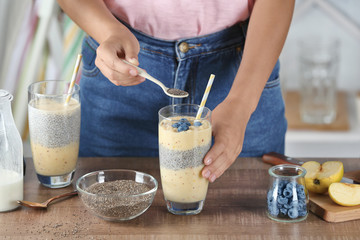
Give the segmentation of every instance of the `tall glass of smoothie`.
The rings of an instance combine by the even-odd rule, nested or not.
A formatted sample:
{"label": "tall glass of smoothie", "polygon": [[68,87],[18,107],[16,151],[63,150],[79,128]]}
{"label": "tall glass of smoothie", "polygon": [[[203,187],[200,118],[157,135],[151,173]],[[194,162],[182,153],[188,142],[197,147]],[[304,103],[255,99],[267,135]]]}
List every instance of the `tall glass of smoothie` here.
{"label": "tall glass of smoothie", "polygon": [[[80,128],[81,111],[80,106],[79,86],[75,84],[70,94],[68,94],[69,82],[63,81],[42,81],[31,84],[28,88],[28,113],[30,140],[33,160],[38,179],[45,186],[52,188],[59,188],[67,186],[71,184],[77,164],[79,148]],[[65,102],[68,97],[69,101]]]}
{"label": "tall glass of smoothie", "polygon": [[159,150],[160,170],[162,187],[168,211],[177,215],[191,215],[200,213],[202,211],[208,188],[208,180],[202,177],[201,172],[204,166],[203,159],[205,155],[211,147],[212,135],[211,121],[210,123],[211,112],[208,108],[204,108],[200,118],[196,120],[196,116],[199,109],[199,105],[191,104],[180,104],[176,105],[169,105],[159,110]]}

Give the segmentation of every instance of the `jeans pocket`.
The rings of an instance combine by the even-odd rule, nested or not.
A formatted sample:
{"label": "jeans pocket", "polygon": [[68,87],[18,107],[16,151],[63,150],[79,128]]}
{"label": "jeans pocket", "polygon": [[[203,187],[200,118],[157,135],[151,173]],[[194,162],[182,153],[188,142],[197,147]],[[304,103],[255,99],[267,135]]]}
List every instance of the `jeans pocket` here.
{"label": "jeans pocket", "polygon": [[267,81],[264,88],[267,89],[276,87],[280,86],[280,78],[278,77],[272,80]]}
{"label": "jeans pocket", "polygon": [[95,64],[96,52],[96,50],[99,45],[95,40],[88,36],[84,38],[82,45],[82,51],[81,49],[82,55],[83,66],[82,69],[82,74],[87,77],[93,77],[99,74],[100,71]]}

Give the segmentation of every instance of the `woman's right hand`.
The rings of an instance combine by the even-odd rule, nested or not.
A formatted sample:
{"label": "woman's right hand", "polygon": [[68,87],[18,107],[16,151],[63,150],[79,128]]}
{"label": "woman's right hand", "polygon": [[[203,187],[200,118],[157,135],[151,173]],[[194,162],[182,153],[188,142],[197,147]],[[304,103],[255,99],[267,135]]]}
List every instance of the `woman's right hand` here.
{"label": "woman's right hand", "polygon": [[95,60],[95,65],[99,68],[103,75],[109,79],[109,81],[118,86],[130,86],[139,84],[145,81],[144,78],[139,76],[137,70],[133,67],[123,62],[122,59],[124,59],[133,64],[137,66],[139,65],[138,58],[138,54],[140,50],[139,42],[136,38],[127,28],[124,28],[120,31],[116,31],[116,33],[109,36],[102,41],[97,49],[97,56]]}
{"label": "woman's right hand", "polygon": [[123,62],[122,58],[138,66],[138,54],[140,50],[139,42],[129,29],[121,23],[113,16],[103,0],[75,0],[57,0],[60,6],[73,21],[77,23],[86,33],[94,38],[100,45],[97,50],[97,56],[95,60],[96,65],[104,75],[106,77],[115,85],[127,86],[136,85],[144,81],[145,79],[139,76],[137,70],[133,67]]}

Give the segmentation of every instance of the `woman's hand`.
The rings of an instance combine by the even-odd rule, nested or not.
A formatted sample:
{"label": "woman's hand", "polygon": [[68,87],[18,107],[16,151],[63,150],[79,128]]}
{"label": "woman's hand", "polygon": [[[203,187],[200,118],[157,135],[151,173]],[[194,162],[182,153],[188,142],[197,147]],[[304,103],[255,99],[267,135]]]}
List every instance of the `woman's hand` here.
{"label": "woman's hand", "polygon": [[214,109],[212,115],[212,122],[213,134],[215,141],[213,146],[209,151],[204,158],[204,162],[205,166],[202,171],[202,176],[212,182],[213,182],[223,174],[233,163],[241,152],[243,143],[246,126],[250,117],[251,113],[247,113],[245,107],[239,106],[238,102],[230,99],[226,99]]}
{"label": "woman's hand", "polygon": [[136,85],[144,81],[145,79],[139,76],[137,70],[133,67],[123,62],[121,59],[124,59],[138,66],[138,54],[140,49],[138,41],[128,28],[118,21],[112,14],[105,4],[103,0],[79,0],[75,1],[71,0],[57,0],[62,9],[88,34],[94,38],[100,45],[97,50],[97,56],[95,60],[96,65],[104,75],[106,77],[115,85],[127,86]]}
{"label": "woman's hand", "polygon": [[114,84],[118,86],[129,86],[136,85],[142,83],[145,79],[139,76],[137,70],[133,67],[123,62],[121,59],[124,59],[133,64],[137,66],[139,65],[138,59],[138,55],[140,48],[139,43],[133,34],[127,29],[123,27],[122,31],[110,36],[100,43],[100,45],[97,50],[97,56],[95,62],[96,66],[98,67],[105,77],[106,77]]}
{"label": "woman's hand", "polygon": [[213,146],[206,155],[204,159],[205,166],[202,172],[202,176],[213,182],[225,172],[235,160],[242,150],[246,126],[252,113],[256,108],[264,87],[279,56],[287,35],[291,20],[295,2],[295,0],[275,0],[271,1],[263,0],[256,0],[251,14],[241,63],[233,84],[229,93],[225,100],[214,109],[212,117],[213,131],[215,141]]}

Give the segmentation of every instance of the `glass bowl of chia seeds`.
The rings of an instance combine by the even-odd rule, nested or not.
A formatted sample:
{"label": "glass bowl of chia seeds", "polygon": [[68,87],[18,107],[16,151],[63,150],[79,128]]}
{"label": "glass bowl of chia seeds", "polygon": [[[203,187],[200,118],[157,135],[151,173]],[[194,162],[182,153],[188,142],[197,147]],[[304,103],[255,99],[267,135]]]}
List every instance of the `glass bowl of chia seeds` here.
{"label": "glass bowl of chia seeds", "polygon": [[79,195],[85,207],[91,211],[94,215],[108,221],[123,221],[132,219],[137,217],[144,213],[149,208],[152,203],[158,187],[158,182],[154,177],[148,174],[132,170],[125,170],[115,169],[113,170],[101,170],[89,173],[84,175],[77,180],[76,185]]}

